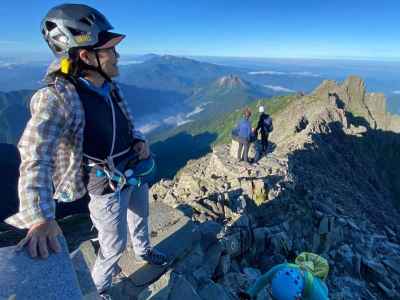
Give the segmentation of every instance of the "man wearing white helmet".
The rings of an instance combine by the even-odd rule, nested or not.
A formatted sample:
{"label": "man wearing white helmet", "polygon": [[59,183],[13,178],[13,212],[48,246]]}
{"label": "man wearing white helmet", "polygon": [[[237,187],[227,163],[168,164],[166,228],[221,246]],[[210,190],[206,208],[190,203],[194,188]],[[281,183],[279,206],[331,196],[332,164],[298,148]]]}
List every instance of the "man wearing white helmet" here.
{"label": "man wearing white helmet", "polygon": [[62,233],[55,219],[55,201],[71,202],[82,197],[88,192],[91,199],[89,205],[90,216],[98,232],[100,248],[92,273],[97,289],[104,296],[111,283],[112,276],[117,270],[117,263],[126,246],[128,228],[137,259],[161,266],[167,264],[167,256],[150,247],[148,228],[148,183],[131,185],[124,175],[133,161],[145,161],[151,159],[148,143],[142,134],[134,128],[133,119],[117,85],[111,80],[120,73],[117,65],[119,56],[114,47],[126,36],[109,31],[114,28],[100,12],[86,5],[74,4],[64,4],[51,9],[42,21],[41,29],[46,42],[59,60],[49,68],[46,78],[48,86],[37,91],[30,102],[31,117],[18,144],[21,160],[19,185],[20,211],[5,221],[13,226],[30,229],[26,236],[18,245],[20,249],[25,246],[32,257],[47,258],[50,250],[57,252],[61,250],[57,237]]}
{"label": "man wearing white helmet", "polygon": [[266,154],[267,153],[268,145],[268,140],[269,134],[273,129],[272,118],[267,114],[265,112],[264,106],[260,106],[259,109],[260,114],[259,121],[258,121],[256,129],[255,128],[254,132],[257,137],[259,131],[261,135],[262,150],[262,154]]}

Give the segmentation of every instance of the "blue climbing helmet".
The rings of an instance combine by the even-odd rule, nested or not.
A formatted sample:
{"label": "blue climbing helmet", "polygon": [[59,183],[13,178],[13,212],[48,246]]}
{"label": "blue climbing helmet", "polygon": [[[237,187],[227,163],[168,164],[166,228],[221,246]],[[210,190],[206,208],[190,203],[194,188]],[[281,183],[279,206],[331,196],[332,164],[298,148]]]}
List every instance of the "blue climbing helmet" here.
{"label": "blue climbing helmet", "polygon": [[301,299],[304,288],[305,282],[304,284],[304,279],[300,269],[291,267],[287,267],[279,271],[278,271],[272,280],[272,296],[277,300],[294,300]]}

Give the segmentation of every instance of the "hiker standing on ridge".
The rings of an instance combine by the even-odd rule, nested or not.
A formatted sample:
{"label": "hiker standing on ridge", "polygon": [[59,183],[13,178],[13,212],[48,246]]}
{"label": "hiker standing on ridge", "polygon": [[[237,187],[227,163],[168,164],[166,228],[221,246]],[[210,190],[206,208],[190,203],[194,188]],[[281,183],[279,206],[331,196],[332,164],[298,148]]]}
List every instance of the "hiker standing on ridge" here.
{"label": "hiker standing on ridge", "polygon": [[[239,144],[237,157],[239,161],[242,161],[249,162],[248,155],[250,143],[252,139],[252,129],[250,120],[251,114],[252,114],[250,109],[249,108],[245,108],[243,112],[243,117],[232,132],[233,137]],[[242,151],[243,149],[243,153],[242,155]]]}
{"label": "hiker standing on ridge", "polygon": [[107,300],[106,290],[111,286],[112,276],[117,270],[117,263],[126,246],[128,228],[136,256],[139,260],[158,265],[166,265],[167,256],[150,247],[148,228],[149,203],[148,194],[148,184],[132,185],[128,179],[126,165],[151,160],[148,143],[142,134],[134,128],[133,119],[117,85],[111,80],[120,73],[117,65],[119,56],[114,47],[126,36],[108,31],[114,28],[100,12],[86,5],[74,4],[64,4],[51,9],[42,21],[41,27],[43,36],[58,60],[50,66],[46,76],[47,86],[37,91],[31,99],[31,117],[18,144],[21,157],[19,187],[20,211],[6,220],[12,226],[30,229],[17,248],[21,249],[26,246],[31,257],[48,257],[50,250],[58,252],[61,248],[57,237],[63,233],[55,220],[55,199],[69,203],[82,197],[88,192],[90,197],[89,209],[91,218],[97,230],[100,246],[99,253],[92,271],[92,276],[100,294]]}
{"label": "hiker standing on ridge", "polygon": [[260,115],[256,129],[254,131],[254,135],[257,136],[259,131],[261,135],[262,152],[261,155],[265,155],[267,154],[268,144],[269,133],[273,130],[272,118],[267,114],[265,112],[264,106],[260,106],[259,109]]}

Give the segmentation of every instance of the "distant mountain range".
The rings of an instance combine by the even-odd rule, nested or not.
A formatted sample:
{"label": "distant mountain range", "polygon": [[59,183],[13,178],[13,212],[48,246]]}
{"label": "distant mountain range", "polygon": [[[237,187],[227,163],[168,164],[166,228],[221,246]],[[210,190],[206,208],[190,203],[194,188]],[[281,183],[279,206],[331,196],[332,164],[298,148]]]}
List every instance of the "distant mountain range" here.
{"label": "distant mountain range", "polygon": [[[222,120],[224,115],[248,104],[259,98],[267,99],[273,96],[289,94],[298,91],[310,91],[320,84],[324,78],[323,72],[317,68],[301,69],[301,63],[290,71],[288,66],[276,61],[274,70],[274,62],[268,62],[264,68],[247,64],[232,66],[227,66],[230,62],[228,58],[219,64],[210,63],[182,57],[166,55],[147,54],[149,55],[127,57],[121,60],[121,74],[118,80],[134,115],[138,127],[144,131],[151,140],[161,140],[173,134],[189,128],[195,131],[195,127],[202,128],[217,116]],[[31,95],[32,91],[19,91],[17,92],[1,93],[0,97],[6,99],[0,107],[0,135],[1,141],[13,143],[17,140],[28,117],[26,100]],[[15,65],[0,67],[0,74],[4,74],[0,82],[6,82],[9,74],[17,75],[17,69],[21,72],[26,69]],[[36,65],[30,69],[39,79],[45,71],[45,66]],[[388,99],[389,111],[394,111],[395,104],[393,99],[398,94],[394,94]],[[30,71],[26,71],[22,78],[29,77]],[[25,80],[15,80],[10,86]],[[1,72],[8,68],[11,73]],[[30,80],[26,82],[36,82],[39,86],[39,81]],[[328,68],[334,68],[334,64],[329,64]],[[380,84],[376,81],[374,89]]]}
{"label": "distant mountain range", "polygon": [[[150,54],[142,57],[134,57],[135,61],[140,63],[130,63],[121,66],[121,74],[118,80],[139,127],[152,122],[158,123],[153,127],[162,130],[180,125],[193,120],[206,119],[216,114],[224,113],[241,106],[259,97],[264,97],[276,94],[274,90],[250,82],[239,77],[246,74],[249,70],[200,62],[192,59],[167,55],[163,56]],[[3,99],[0,109],[0,137],[3,142],[15,143],[19,138],[29,116],[27,101],[34,92],[31,90],[19,90],[15,92],[0,93]],[[45,67],[35,66],[24,76],[42,76],[45,71]],[[21,65],[11,65],[9,71],[17,77],[17,70],[25,70]],[[44,86],[38,79],[36,82],[38,86]],[[13,123],[9,118],[13,117]]]}
{"label": "distant mountain range", "polygon": [[4,93],[0,92],[0,143],[5,143],[16,144],[29,118],[29,101],[34,91],[30,90],[20,90],[20,91]]}
{"label": "distant mountain range", "polygon": [[[159,55],[151,53],[142,55],[123,54],[120,59],[121,75],[119,80],[123,83],[153,90],[172,90],[190,96],[193,87],[202,87],[223,76],[234,74],[249,82],[261,85],[275,93],[282,94],[298,91],[310,92],[314,89],[325,79],[341,81],[350,75],[363,76],[370,92],[383,92],[387,98],[389,111],[400,115],[399,89],[400,83],[400,70],[398,62],[343,60],[288,59],[248,58],[222,57],[193,57],[187,58],[168,55]],[[29,60],[19,57],[6,57],[0,56],[0,91],[6,92],[23,89],[37,89],[43,84],[41,81],[51,57],[49,55]]]}
{"label": "distant mountain range", "polygon": [[239,68],[228,67],[207,63],[201,62],[187,58],[168,55],[158,56],[153,55],[151,59],[145,61],[139,64],[133,64],[121,66],[121,74],[119,80],[124,83],[141,87],[161,90],[176,91],[190,95],[194,89],[210,82],[222,76],[236,72]]}
{"label": "distant mountain range", "polygon": [[35,89],[42,85],[43,85],[42,80],[46,71],[47,66],[44,64],[32,63],[34,64],[20,64],[12,63],[8,64],[0,62],[0,90],[5,92],[12,91],[27,89]]}

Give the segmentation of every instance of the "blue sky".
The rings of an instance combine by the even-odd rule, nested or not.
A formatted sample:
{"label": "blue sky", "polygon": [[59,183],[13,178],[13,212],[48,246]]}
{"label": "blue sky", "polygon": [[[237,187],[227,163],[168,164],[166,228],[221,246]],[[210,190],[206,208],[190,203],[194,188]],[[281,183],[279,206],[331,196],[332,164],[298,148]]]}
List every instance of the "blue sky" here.
{"label": "blue sky", "polygon": [[[154,0],[130,1],[108,0],[69,2],[91,4],[104,13],[115,27],[115,31],[127,34],[127,38],[121,45],[119,49],[122,54],[141,54],[151,52],[161,54],[223,56],[305,58],[359,58],[400,60],[400,1],[376,0],[336,0],[332,1],[314,0],[246,0]],[[39,26],[41,19],[51,7],[65,2],[53,0],[3,1],[0,16],[0,55],[26,53],[50,53],[39,32]]]}

